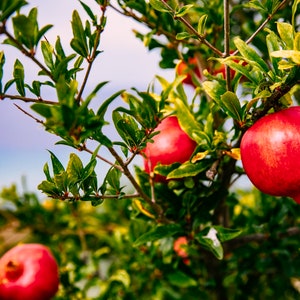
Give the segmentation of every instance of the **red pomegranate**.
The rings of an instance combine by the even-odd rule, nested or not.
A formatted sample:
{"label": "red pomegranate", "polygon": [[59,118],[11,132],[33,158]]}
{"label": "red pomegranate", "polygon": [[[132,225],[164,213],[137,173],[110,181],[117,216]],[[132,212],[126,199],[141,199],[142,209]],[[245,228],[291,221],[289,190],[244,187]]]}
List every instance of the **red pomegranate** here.
{"label": "red pomegranate", "polygon": [[0,258],[0,300],[50,300],[57,292],[59,283],[58,266],[53,256],[48,248],[40,244],[20,244],[11,249]]}
{"label": "red pomegranate", "polygon": [[242,139],[240,148],[242,163],[246,173],[251,181],[258,189],[267,194],[275,196],[287,196],[293,198],[296,202],[300,204],[300,106],[294,106],[265,116],[257,121],[252,127],[247,130]]}
{"label": "red pomegranate", "polygon": [[[153,137],[153,143],[148,143],[144,151],[145,156],[144,161],[144,167],[146,172],[148,173],[152,172],[156,165],[160,163],[163,165],[168,165],[172,164],[176,162],[183,163],[189,159],[193,152],[196,146],[196,142],[191,139],[181,128],[178,122],[177,117],[171,116],[163,120],[155,130],[160,132]],[[161,176],[157,176],[155,181],[164,181],[165,178]]]}

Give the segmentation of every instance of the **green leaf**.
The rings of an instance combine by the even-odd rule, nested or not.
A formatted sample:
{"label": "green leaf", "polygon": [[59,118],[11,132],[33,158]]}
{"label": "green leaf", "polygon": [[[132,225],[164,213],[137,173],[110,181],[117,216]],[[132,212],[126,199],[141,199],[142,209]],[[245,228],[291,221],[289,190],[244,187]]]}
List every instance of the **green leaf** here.
{"label": "green leaf", "polygon": [[169,10],[167,6],[163,4],[161,0],[150,0],[150,4],[154,9],[159,11],[162,12],[171,12],[171,11],[170,8]]}
{"label": "green leaf", "polygon": [[187,32],[181,32],[177,34],[176,35],[176,39],[178,40],[182,40],[192,37],[193,35]]}
{"label": "green leaf", "polygon": [[3,89],[2,85],[3,73],[4,75],[3,71],[5,62],[5,56],[4,51],[1,51],[0,54],[0,94],[4,93],[3,92],[2,87]]}
{"label": "green leaf", "polygon": [[228,91],[222,95],[220,99],[222,101],[219,101],[220,105],[225,112],[231,117],[235,120],[242,122],[243,111],[242,110],[239,99],[238,98],[235,93],[231,92],[232,91]]}
{"label": "green leaf", "polygon": [[300,65],[300,51],[294,50],[278,50],[280,51],[275,51],[270,54],[274,57],[288,58],[292,60],[295,64]]}
{"label": "green leaf", "polygon": [[54,153],[49,150],[48,151],[50,154],[54,175],[60,174],[60,173],[65,171],[65,170],[62,164],[59,160],[54,154]]}
{"label": "green leaf", "polygon": [[14,81],[15,81],[17,90],[20,95],[24,97],[25,96],[25,92],[24,73],[24,68],[21,62],[18,59],[15,61],[13,73]]}
{"label": "green leaf", "polygon": [[75,153],[71,153],[70,155],[68,164],[66,170],[69,179],[72,183],[76,183],[81,180],[81,176],[83,168],[83,165],[80,159]]}
{"label": "green leaf", "polygon": [[1,0],[0,3],[0,12],[1,10],[0,18],[0,22],[2,22],[6,20],[13,14],[18,11],[21,7],[27,5],[25,4],[29,4],[26,1],[22,0],[13,0],[15,1],[9,0]]}
{"label": "green leaf", "polygon": [[52,116],[51,107],[49,105],[42,103],[33,103],[35,104],[31,105],[31,109],[32,109],[39,114],[47,119],[51,117]]}
{"label": "green leaf", "polygon": [[181,99],[177,98],[174,101],[174,102],[176,109],[176,115],[178,119],[181,128],[194,140],[199,144],[205,144],[210,143],[210,139],[207,135],[203,130],[203,126],[196,120],[194,115],[193,115],[189,109]]}
{"label": "green leaf", "polygon": [[179,8],[179,10],[175,12],[175,18],[179,18],[185,16],[188,12],[194,5],[192,4],[187,4],[189,5],[185,5]]}
{"label": "green leaf", "polygon": [[86,58],[88,57],[89,53],[86,37],[82,22],[79,13],[75,10],[72,15],[72,20],[71,25],[72,23],[73,38],[71,41],[71,46],[75,52],[76,52],[80,55]]}
{"label": "green leaf", "polygon": [[293,50],[294,41],[294,30],[291,24],[283,22],[278,22],[277,25],[277,30],[280,37],[282,39],[286,46],[285,50]]}
{"label": "green leaf", "polygon": [[218,103],[219,100],[222,95],[226,92],[226,88],[225,85],[220,84],[218,81],[204,81],[203,83],[203,87],[205,91],[209,96],[211,98]]}
{"label": "green leaf", "polygon": [[175,286],[182,288],[186,288],[196,286],[198,285],[197,281],[184,273],[178,270],[174,270],[173,272],[167,275],[167,277],[170,283]]}
{"label": "green leaf", "polygon": [[278,37],[275,33],[271,31],[266,37],[266,43],[268,50],[269,56],[275,72],[278,75],[280,75],[279,72],[278,64],[280,60],[280,59],[273,57],[272,54],[275,50],[276,51],[280,50],[280,46]]}
{"label": "green leaf", "polygon": [[152,242],[166,237],[170,237],[181,232],[182,230],[180,225],[176,224],[169,224],[167,225],[160,225],[155,227],[141,236],[134,242],[134,246],[139,246],[148,242]]}
{"label": "green leaf", "polygon": [[205,248],[211,251],[216,257],[216,258],[220,260],[223,259],[223,248],[217,234],[218,234],[218,232],[214,227],[210,227],[205,229],[196,235],[195,234],[195,239]]}
{"label": "green leaf", "polygon": [[245,42],[241,39],[237,37],[235,38],[234,39],[234,43],[242,56],[243,56],[250,65],[254,65],[256,66],[262,71],[267,74],[270,71],[269,68],[268,64],[260,57],[258,53]]}
{"label": "green leaf", "polygon": [[41,44],[41,49],[44,59],[45,62],[48,67],[51,71],[54,69],[53,52],[53,48],[48,41],[42,41]]}
{"label": "green leaf", "polygon": [[61,194],[60,190],[59,190],[54,182],[44,181],[43,181],[38,185],[38,189],[45,193],[46,194],[55,198],[56,197],[57,197]]}
{"label": "green leaf", "polygon": [[221,226],[214,226],[214,227],[217,231],[218,238],[219,238],[221,242],[223,242],[234,239],[242,233],[242,230],[238,229],[225,228]]}
{"label": "green leaf", "polygon": [[209,15],[205,14],[203,15],[199,18],[199,19],[197,27],[197,32],[202,35],[205,33],[205,29],[206,23],[208,16]]}
{"label": "green leaf", "polygon": [[181,164],[178,168],[172,171],[168,174],[167,179],[177,179],[187,177],[191,177],[195,176],[204,171],[207,170],[208,167],[210,163],[207,163],[209,164],[203,162],[195,164],[188,162],[184,162],[186,163]]}
{"label": "green leaf", "polygon": [[79,1],[86,12],[94,23],[96,24],[97,20],[97,16],[93,14],[93,12],[90,7],[83,2],[81,1]]}

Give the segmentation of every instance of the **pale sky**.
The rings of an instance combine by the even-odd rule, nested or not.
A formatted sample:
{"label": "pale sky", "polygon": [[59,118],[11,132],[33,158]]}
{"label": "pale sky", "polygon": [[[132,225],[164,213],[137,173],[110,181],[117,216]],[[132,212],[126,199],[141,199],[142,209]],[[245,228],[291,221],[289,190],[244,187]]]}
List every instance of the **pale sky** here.
{"label": "pale sky", "polygon": [[[133,86],[141,90],[145,90],[156,74],[171,80],[174,75],[172,70],[165,71],[158,68],[159,52],[148,52],[140,40],[135,38],[132,29],[138,29],[145,32],[145,28],[132,20],[116,14],[113,10],[109,9],[107,13],[108,19],[108,24],[103,34],[100,47],[103,51],[93,69],[93,73],[87,87],[91,89],[98,83],[107,80],[111,81],[104,89],[100,97],[104,99],[119,90],[124,88],[129,90]],[[11,101],[7,99],[0,103],[0,189],[15,182],[21,192],[21,179],[23,175],[26,179],[27,186],[30,191],[36,191],[36,186],[45,178],[42,171],[44,163],[49,161],[49,155],[46,149],[50,149],[60,158],[66,162],[69,155],[73,150],[62,146],[53,146],[57,138],[45,132],[41,126],[18,110]],[[40,26],[53,23],[54,27],[46,34],[48,40],[53,44],[59,34],[64,46],[68,45],[71,32],[71,16],[74,9],[82,10],[78,2],[74,0],[28,0],[29,4],[24,12],[34,7],[38,7],[39,13]],[[33,79],[31,70],[36,71],[29,59],[21,55],[11,47],[0,44],[0,50],[4,49],[6,56],[5,80],[10,79],[14,62],[17,56],[27,69],[26,78],[30,83]],[[30,113],[27,103],[15,102]],[[95,8],[94,1],[86,0],[85,3]],[[88,161],[88,156],[81,153],[76,153]],[[87,19],[85,12],[81,14],[83,20]],[[103,164],[99,162],[99,168],[103,168]],[[1,43],[4,38],[0,36]]]}

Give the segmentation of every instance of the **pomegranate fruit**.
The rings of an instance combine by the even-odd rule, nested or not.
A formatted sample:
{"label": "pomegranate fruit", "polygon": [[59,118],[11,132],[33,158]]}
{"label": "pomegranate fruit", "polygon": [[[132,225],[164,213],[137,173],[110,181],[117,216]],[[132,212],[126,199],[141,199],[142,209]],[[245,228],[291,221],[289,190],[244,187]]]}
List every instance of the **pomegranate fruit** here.
{"label": "pomegranate fruit", "polygon": [[267,115],[260,119],[251,127],[247,130],[242,139],[240,147],[242,163],[245,171],[251,182],[262,192],[275,196],[287,196],[293,198],[296,202],[300,204],[300,106],[295,106]]}
{"label": "pomegranate fruit", "polygon": [[180,75],[186,75],[186,77],[182,82],[188,85],[195,87],[195,85],[193,81],[193,76],[195,76],[199,78],[200,79],[202,78],[198,65],[197,59],[194,57],[190,57],[187,62],[183,61],[180,61],[177,67],[177,74]]}
{"label": "pomegranate fruit", "polygon": [[[153,143],[147,143],[146,147],[144,150],[144,167],[146,172],[150,174],[158,163],[160,163],[163,165],[168,165],[172,164],[176,162],[183,163],[189,159],[193,152],[196,146],[196,142],[191,139],[181,128],[178,122],[177,117],[173,116],[164,119],[158,126],[155,131],[159,131],[159,133],[153,137]],[[161,176],[156,176],[154,181],[159,181],[161,182],[165,180],[165,177]]]}
{"label": "pomegranate fruit", "polygon": [[20,244],[6,252],[0,259],[0,300],[50,300],[57,292],[59,283],[58,266],[53,256],[48,248],[40,244]]}

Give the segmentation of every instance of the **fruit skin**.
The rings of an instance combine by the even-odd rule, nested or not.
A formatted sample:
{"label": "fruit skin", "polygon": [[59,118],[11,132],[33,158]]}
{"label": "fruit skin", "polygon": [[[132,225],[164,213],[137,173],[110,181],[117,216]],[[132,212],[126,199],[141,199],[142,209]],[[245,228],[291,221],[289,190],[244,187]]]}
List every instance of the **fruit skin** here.
{"label": "fruit skin", "polygon": [[275,196],[287,196],[293,198],[296,202],[300,204],[300,106],[294,106],[265,116],[257,121],[253,126],[248,129],[242,138],[240,147],[241,153],[241,158],[244,169],[250,180],[261,192]]}
{"label": "fruit skin", "polygon": [[180,75],[186,75],[186,77],[182,82],[188,85],[190,85],[194,87],[196,87],[193,81],[193,74],[199,78],[200,81],[202,78],[198,65],[198,62],[196,57],[189,57],[187,62],[183,61],[180,61],[177,66],[177,74]]}
{"label": "fruit skin", "polygon": [[20,244],[7,251],[0,259],[0,300],[49,300],[55,295],[58,289],[59,283],[58,266],[53,256],[48,248],[40,244]]}
{"label": "fruit skin", "polygon": [[[182,130],[178,122],[178,117],[172,116],[164,119],[158,126],[155,131],[159,131],[159,133],[153,137],[153,143],[147,143],[146,148],[143,150],[144,154],[144,167],[146,172],[150,174],[158,163],[160,163],[163,165],[168,165],[172,164],[176,162],[183,163],[189,159],[193,152],[197,144]],[[154,181],[161,182],[165,181],[165,178],[161,176],[156,176]]]}

